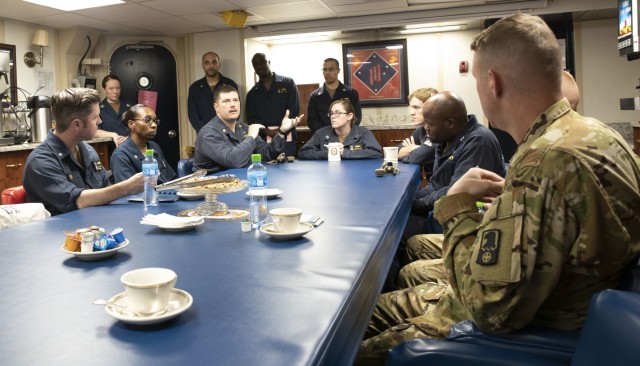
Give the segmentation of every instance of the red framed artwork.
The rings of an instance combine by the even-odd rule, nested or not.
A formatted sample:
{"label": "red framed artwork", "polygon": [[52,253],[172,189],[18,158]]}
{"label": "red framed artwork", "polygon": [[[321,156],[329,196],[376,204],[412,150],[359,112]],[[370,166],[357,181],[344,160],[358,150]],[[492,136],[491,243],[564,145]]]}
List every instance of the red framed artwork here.
{"label": "red framed artwork", "polygon": [[343,44],[343,59],[345,84],[349,85],[359,93],[361,106],[407,105],[408,87],[407,54],[406,39],[393,40]]}

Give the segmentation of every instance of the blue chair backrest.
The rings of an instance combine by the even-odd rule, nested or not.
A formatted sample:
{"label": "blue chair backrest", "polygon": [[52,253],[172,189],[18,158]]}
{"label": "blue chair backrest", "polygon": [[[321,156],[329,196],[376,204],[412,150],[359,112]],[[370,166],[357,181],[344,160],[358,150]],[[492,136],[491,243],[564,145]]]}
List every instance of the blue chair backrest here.
{"label": "blue chair backrest", "polygon": [[571,365],[577,366],[588,365],[638,365],[640,361],[640,341],[637,337],[640,332],[640,295],[633,292],[613,290],[604,290],[593,297],[589,307],[588,315],[572,360]]}
{"label": "blue chair backrest", "polygon": [[179,177],[183,177],[185,176],[193,173],[193,159],[182,159],[178,161],[177,172]]}

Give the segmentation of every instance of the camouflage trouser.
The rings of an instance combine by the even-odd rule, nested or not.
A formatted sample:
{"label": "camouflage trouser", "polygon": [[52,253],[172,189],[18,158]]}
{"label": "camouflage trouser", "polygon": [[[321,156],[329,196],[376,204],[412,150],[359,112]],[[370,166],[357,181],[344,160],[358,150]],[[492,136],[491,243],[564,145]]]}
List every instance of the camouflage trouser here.
{"label": "camouflage trouser", "polygon": [[422,320],[418,321],[419,327],[413,324],[411,320],[433,310],[447,286],[434,283],[428,283],[408,289],[400,290],[383,294],[379,298],[365,335],[365,338],[360,347],[356,361],[357,365],[383,364],[389,349],[407,340],[418,338],[439,338],[443,337],[436,327],[431,327]]}
{"label": "camouflage trouser", "polygon": [[442,259],[432,259],[430,260],[417,260],[405,266],[400,270],[397,281],[397,288],[404,289],[424,284],[430,282],[436,283],[444,286],[448,284],[447,277],[444,268]]}
{"label": "camouflage trouser", "polygon": [[397,288],[401,289],[416,286],[430,282],[434,282],[443,285],[448,283],[446,275],[444,270],[442,258],[442,248],[443,234],[425,234],[411,237],[407,242],[406,253],[410,263],[402,268],[399,273],[397,281]]}
{"label": "camouflage trouser", "polygon": [[408,258],[411,262],[422,259],[442,259],[443,234],[422,234],[420,235],[416,235],[412,237],[407,241],[406,252]]}

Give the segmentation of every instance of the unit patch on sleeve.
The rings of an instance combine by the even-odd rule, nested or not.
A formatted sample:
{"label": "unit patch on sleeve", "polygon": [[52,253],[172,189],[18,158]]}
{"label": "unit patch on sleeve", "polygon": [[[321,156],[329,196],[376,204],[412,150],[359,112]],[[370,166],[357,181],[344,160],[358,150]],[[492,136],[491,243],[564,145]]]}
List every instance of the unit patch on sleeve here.
{"label": "unit patch on sleeve", "polygon": [[482,265],[495,265],[497,262],[501,236],[501,232],[496,229],[491,230],[483,231],[480,248],[476,262],[477,264]]}

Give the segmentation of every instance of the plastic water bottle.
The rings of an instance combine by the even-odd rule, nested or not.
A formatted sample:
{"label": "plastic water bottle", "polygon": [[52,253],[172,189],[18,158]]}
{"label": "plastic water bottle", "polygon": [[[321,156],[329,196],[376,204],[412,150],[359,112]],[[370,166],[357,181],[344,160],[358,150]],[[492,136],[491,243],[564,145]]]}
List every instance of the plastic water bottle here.
{"label": "plastic water bottle", "polygon": [[477,200],[476,205],[478,213],[484,214],[485,212],[484,203]]}
{"label": "plastic water bottle", "polygon": [[247,170],[247,175],[250,198],[250,218],[253,230],[262,226],[266,222],[267,216],[267,203],[266,194],[268,181],[267,176],[267,169],[261,162],[261,154],[252,154],[251,159],[252,163]]}
{"label": "plastic water bottle", "polygon": [[155,188],[159,174],[157,161],[154,157],[154,149],[147,149],[146,151],[145,158],[142,163],[142,173],[144,177],[144,185],[143,200],[145,207],[150,206],[157,206],[159,203],[158,194]]}

